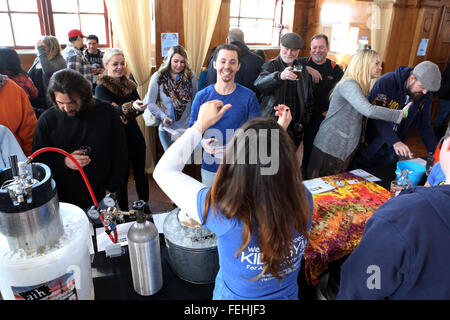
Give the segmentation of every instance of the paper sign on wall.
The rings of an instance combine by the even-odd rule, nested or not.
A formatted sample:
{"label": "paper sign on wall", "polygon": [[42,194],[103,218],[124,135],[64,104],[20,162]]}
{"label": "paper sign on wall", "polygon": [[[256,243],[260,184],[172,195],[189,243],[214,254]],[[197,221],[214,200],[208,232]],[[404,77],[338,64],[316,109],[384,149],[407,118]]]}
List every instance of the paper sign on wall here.
{"label": "paper sign on wall", "polygon": [[429,39],[423,38],[422,38],[419,45],[417,53],[417,56],[424,56],[426,55],[427,47]]}
{"label": "paper sign on wall", "polygon": [[179,37],[178,33],[161,33],[161,45],[162,55],[164,58],[167,54],[170,48],[179,44]]}

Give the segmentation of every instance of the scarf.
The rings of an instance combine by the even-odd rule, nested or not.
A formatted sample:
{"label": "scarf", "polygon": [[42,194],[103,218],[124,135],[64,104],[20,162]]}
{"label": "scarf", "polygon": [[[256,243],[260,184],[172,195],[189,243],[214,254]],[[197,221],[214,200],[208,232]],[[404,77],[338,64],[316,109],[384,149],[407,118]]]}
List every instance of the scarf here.
{"label": "scarf", "polygon": [[187,104],[192,101],[192,85],[190,80],[184,76],[180,76],[178,80],[173,80],[170,75],[170,72],[164,72],[160,77],[159,84],[163,86],[163,90],[164,94],[170,98],[174,107],[175,121],[179,120],[184,112]]}
{"label": "scarf", "polygon": [[137,86],[133,81],[129,80],[126,76],[122,76],[120,79],[116,79],[105,74],[102,74],[98,76],[97,84],[101,84],[107,88],[111,92],[115,95],[121,97],[126,97],[133,93]]}

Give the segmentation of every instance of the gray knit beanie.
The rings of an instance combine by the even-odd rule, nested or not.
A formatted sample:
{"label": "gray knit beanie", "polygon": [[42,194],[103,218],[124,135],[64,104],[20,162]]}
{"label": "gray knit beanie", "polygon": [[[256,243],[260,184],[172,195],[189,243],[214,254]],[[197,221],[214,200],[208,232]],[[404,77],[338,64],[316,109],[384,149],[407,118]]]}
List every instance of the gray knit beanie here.
{"label": "gray knit beanie", "polygon": [[422,86],[429,91],[438,91],[440,87],[441,79],[441,74],[438,66],[430,61],[424,61],[420,63],[413,69],[412,74],[421,82]]}

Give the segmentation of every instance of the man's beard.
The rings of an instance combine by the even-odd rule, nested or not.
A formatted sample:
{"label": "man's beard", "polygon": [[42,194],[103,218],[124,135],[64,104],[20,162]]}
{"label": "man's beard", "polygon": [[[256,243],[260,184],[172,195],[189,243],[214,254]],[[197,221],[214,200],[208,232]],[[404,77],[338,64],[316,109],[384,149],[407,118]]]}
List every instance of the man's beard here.
{"label": "man's beard", "polygon": [[325,61],[326,57],[327,56],[323,57],[325,56],[321,54],[319,55],[313,55],[311,56],[313,61],[313,62],[318,63],[323,63]]}
{"label": "man's beard", "polygon": [[413,101],[417,101],[421,99],[423,97],[423,93],[419,92],[421,93],[415,93],[411,92],[410,88],[407,88],[407,94]]}
{"label": "man's beard", "polygon": [[63,113],[66,118],[73,118],[78,116],[80,112],[80,110],[76,111],[75,110],[70,112],[70,113],[65,111],[65,110],[60,109],[62,108],[57,107],[57,111],[58,110],[62,113]]}
{"label": "man's beard", "polygon": [[296,58],[296,57],[286,55],[282,55],[281,57],[283,62],[286,64],[290,64],[294,62]]}

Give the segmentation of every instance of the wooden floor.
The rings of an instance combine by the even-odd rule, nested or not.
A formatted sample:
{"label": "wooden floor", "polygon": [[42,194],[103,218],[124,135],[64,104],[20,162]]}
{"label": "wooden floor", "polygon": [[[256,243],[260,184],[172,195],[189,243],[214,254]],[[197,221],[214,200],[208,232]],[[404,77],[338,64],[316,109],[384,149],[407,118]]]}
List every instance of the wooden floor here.
{"label": "wooden floor", "polygon": [[[148,175],[150,195],[149,200],[149,206],[152,212],[161,212],[168,211],[174,208],[174,204],[172,202],[161,190],[154,180],[152,175]],[[416,130],[412,128],[407,144],[416,157],[424,157],[428,154],[421,139]],[[128,182],[129,204],[129,208],[131,208],[133,201],[138,200],[132,175],[130,173],[130,177]],[[190,165],[185,168],[184,172],[200,181],[200,165]]]}

